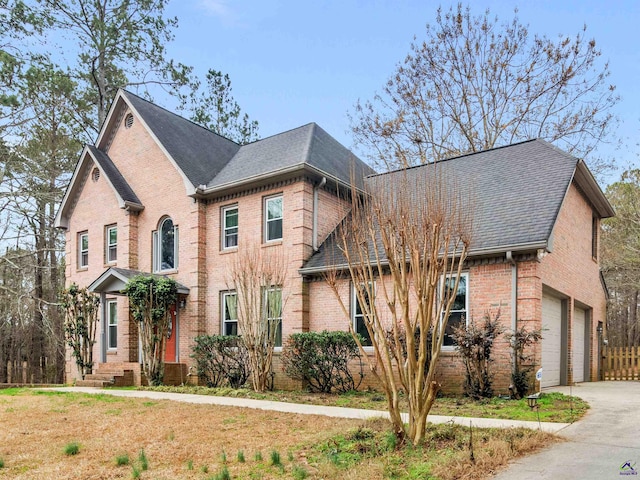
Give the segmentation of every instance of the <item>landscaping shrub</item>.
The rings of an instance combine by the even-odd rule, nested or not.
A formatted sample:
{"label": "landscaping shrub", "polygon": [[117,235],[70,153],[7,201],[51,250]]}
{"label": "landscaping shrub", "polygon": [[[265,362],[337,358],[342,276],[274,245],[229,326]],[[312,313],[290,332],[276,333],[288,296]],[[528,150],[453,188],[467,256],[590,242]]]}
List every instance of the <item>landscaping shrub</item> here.
{"label": "landscaping shrub", "polygon": [[[344,392],[357,389],[361,383],[364,376],[362,360],[356,342],[350,333],[341,331],[324,331],[319,333],[315,332],[296,333],[289,336],[288,340],[283,349],[281,358],[284,372],[289,377],[296,380],[301,380],[307,384],[311,391],[329,393],[333,391]],[[349,368],[349,361],[354,361],[359,368],[359,377],[356,381]]]}
{"label": "landscaping shrub", "polygon": [[530,391],[533,385],[533,371],[534,365],[531,364],[532,356],[526,353],[527,349],[541,340],[542,337],[541,330],[537,330],[527,331],[525,327],[521,327],[514,332],[507,334],[507,337],[513,349],[511,355],[515,355],[514,368],[512,372],[512,384],[510,388],[511,393],[514,398],[519,399],[527,395]]}
{"label": "landscaping shrub", "polygon": [[215,388],[227,384],[233,388],[238,388],[245,384],[250,375],[249,358],[247,349],[239,336],[203,335],[195,338],[195,344],[192,348],[193,352],[191,356],[196,362],[196,366],[199,377],[205,380],[207,386]]}
{"label": "landscaping shrub", "polygon": [[499,324],[500,310],[492,319],[490,312],[486,312],[481,322],[477,323],[471,320],[468,325],[462,325],[453,329],[453,337],[456,343],[456,350],[461,354],[466,372],[464,389],[465,394],[475,399],[486,398],[491,398],[493,394],[492,382],[493,378],[490,367],[492,362],[491,355],[495,340],[503,331],[503,327]]}

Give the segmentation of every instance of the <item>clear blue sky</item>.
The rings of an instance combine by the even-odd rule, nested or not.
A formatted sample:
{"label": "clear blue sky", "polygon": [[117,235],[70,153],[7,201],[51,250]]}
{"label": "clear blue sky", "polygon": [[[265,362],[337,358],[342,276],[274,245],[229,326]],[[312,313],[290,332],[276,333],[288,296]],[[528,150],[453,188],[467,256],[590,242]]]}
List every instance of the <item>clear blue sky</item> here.
{"label": "clear blue sky", "polygon": [[[202,76],[210,67],[230,74],[234,96],[244,111],[260,122],[260,136],[265,137],[314,121],[348,147],[352,146],[347,114],[358,99],[369,99],[379,90],[408,52],[414,34],[423,39],[425,24],[434,22],[438,2],[403,0],[318,0],[313,2],[302,0],[172,0],[166,12],[179,18],[175,41],[169,47],[169,56],[194,67]],[[575,35],[587,24],[587,36],[595,39],[604,61],[609,60],[611,73],[610,82],[615,85],[622,99],[616,110],[621,122],[619,132],[627,146],[614,153],[621,168],[640,165],[637,142],[640,131],[640,4],[637,0],[611,1],[580,0],[562,1],[537,0],[513,2],[492,1],[472,2],[472,11],[479,13],[488,8],[502,20],[512,19],[514,7],[518,8],[521,22],[529,25],[530,32],[555,37],[560,34]],[[442,2],[443,10],[454,3]]]}

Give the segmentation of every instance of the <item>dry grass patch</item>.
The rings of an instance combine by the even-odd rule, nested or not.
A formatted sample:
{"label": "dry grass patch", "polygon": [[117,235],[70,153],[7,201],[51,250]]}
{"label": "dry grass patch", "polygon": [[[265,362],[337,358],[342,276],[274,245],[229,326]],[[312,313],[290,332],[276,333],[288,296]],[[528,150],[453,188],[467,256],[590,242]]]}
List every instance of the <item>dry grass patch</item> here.
{"label": "dry grass patch", "polygon": [[[367,422],[228,407],[73,393],[19,391],[14,395],[0,394],[0,456],[5,466],[0,469],[0,479],[203,479],[306,479],[361,478],[364,470],[368,479],[399,478],[481,478],[510,459],[551,442],[554,437],[543,433],[523,430],[504,431],[474,430],[475,464],[470,463],[468,429],[451,425],[431,427],[428,446],[418,448],[397,448],[387,421],[381,420]],[[75,443],[81,447],[76,455],[65,455],[65,446]]]}
{"label": "dry grass patch", "polygon": [[[149,402],[143,399],[132,399],[99,395],[84,395],[69,393],[52,393],[23,392],[14,396],[1,396],[0,413],[0,456],[4,461],[4,468],[0,469],[0,478],[41,479],[93,479],[132,478],[132,466],[117,466],[117,456],[128,455],[133,465],[137,464],[142,448],[148,463],[148,471],[140,471],[140,478],[167,479],[208,479],[223,469],[222,453],[227,452],[228,468],[233,478],[251,478],[251,470],[260,470],[269,460],[267,453],[275,449],[285,456],[287,451],[297,451],[302,443],[316,443],[345,428],[355,427],[360,422],[316,416],[305,416],[227,407],[185,404],[168,401]],[[64,446],[74,442],[82,446],[76,456],[64,455]],[[236,452],[244,451],[248,462],[242,463],[235,461]],[[254,453],[259,451],[266,455],[262,463],[252,461]],[[253,478],[272,478],[267,467],[264,475]]]}

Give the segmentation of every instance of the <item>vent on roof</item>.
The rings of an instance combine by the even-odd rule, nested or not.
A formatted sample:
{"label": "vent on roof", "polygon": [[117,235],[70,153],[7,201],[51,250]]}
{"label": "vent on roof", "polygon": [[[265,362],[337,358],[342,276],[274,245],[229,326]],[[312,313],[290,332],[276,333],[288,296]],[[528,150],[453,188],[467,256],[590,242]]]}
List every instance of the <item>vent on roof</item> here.
{"label": "vent on roof", "polygon": [[92,178],[93,182],[97,182],[99,180],[100,176],[100,171],[97,167],[93,169],[92,174]]}
{"label": "vent on roof", "polygon": [[134,119],[132,114],[130,113],[128,114],[127,114],[124,121],[125,127],[125,128],[130,129],[133,124]]}

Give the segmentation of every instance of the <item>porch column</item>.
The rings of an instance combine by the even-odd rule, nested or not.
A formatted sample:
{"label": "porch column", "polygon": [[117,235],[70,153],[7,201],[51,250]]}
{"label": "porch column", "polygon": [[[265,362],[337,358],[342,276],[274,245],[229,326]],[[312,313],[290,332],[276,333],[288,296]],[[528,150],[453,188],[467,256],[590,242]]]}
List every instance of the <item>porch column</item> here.
{"label": "porch column", "polygon": [[107,323],[106,300],[106,292],[100,292],[100,319],[101,323],[100,330],[100,363],[106,363],[107,359],[106,336]]}

